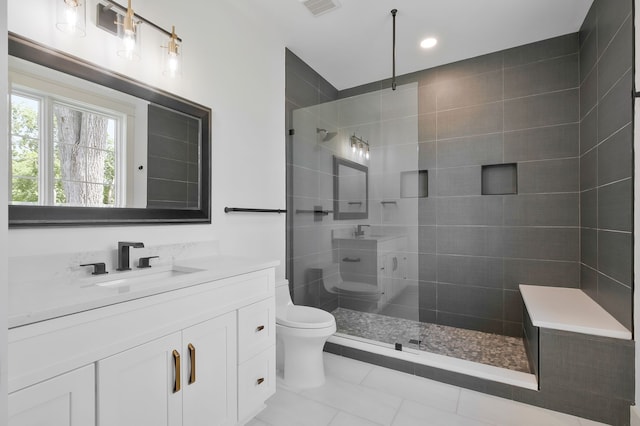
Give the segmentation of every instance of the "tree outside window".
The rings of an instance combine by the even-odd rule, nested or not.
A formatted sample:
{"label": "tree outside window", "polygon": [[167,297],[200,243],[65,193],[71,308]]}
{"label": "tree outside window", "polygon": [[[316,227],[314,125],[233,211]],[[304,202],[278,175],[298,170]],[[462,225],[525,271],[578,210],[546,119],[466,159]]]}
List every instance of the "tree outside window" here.
{"label": "tree outside window", "polygon": [[[76,206],[116,206],[116,137],[120,122],[117,116],[111,116],[100,111],[65,103],[46,97],[32,97],[19,93],[13,93],[11,97],[12,105],[12,204],[50,204]],[[50,123],[51,132],[44,131],[46,123]],[[49,170],[46,176],[38,170]]]}

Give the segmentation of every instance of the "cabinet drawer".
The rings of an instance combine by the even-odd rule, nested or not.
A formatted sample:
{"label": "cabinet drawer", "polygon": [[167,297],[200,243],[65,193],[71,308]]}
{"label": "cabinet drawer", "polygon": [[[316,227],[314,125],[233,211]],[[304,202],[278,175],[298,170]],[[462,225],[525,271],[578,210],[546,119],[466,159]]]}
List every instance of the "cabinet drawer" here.
{"label": "cabinet drawer", "polygon": [[378,273],[378,268],[376,255],[375,251],[365,250],[356,250],[350,249],[348,250],[340,250],[340,270],[343,280],[375,284]]}
{"label": "cabinet drawer", "polygon": [[260,302],[245,307],[238,310],[238,326],[239,364],[251,358],[267,348],[275,344],[275,299],[272,297]]}
{"label": "cabinet drawer", "polygon": [[257,412],[261,410],[266,400],[275,393],[276,382],[275,367],[275,346],[272,346],[256,356],[240,365],[238,371],[238,419],[243,420],[250,416],[254,416]]}

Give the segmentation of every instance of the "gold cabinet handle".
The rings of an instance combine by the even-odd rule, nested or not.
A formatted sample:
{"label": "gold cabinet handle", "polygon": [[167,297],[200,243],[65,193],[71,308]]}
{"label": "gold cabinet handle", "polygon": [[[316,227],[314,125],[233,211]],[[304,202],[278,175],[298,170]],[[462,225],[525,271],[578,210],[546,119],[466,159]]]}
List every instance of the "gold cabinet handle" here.
{"label": "gold cabinet handle", "polygon": [[260,332],[260,331],[264,330],[265,326],[263,325],[261,325],[256,328],[256,332]]}
{"label": "gold cabinet handle", "polygon": [[175,378],[174,393],[179,392],[181,389],[181,361],[180,354],[177,350],[173,350],[174,363],[175,369]]}
{"label": "gold cabinet handle", "polygon": [[195,383],[196,379],[196,350],[193,344],[189,343],[188,346],[189,351],[190,355],[190,373],[189,384],[191,384]]}
{"label": "gold cabinet handle", "polygon": [[258,379],[257,380],[257,385],[259,385],[263,383],[265,379],[264,378],[260,378]]}

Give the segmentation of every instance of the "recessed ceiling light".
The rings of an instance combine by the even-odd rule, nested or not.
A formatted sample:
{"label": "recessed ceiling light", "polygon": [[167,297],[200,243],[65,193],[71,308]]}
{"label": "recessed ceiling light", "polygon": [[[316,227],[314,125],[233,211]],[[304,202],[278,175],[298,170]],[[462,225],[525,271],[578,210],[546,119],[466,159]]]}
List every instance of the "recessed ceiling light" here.
{"label": "recessed ceiling light", "polygon": [[421,47],[426,49],[434,47],[437,43],[437,39],[432,37],[430,37],[421,41],[420,45]]}

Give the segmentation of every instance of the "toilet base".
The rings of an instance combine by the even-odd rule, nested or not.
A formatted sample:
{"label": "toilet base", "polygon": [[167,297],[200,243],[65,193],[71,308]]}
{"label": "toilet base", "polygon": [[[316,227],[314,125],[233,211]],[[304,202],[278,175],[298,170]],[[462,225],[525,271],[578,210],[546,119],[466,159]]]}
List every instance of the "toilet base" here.
{"label": "toilet base", "polygon": [[296,330],[276,325],[276,368],[282,372],[284,384],[289,387],[297,389],[307,389],[322,386],[325,382],[323,355],[323,348],[326,341],[335,331],[335,326],[321,331],[316,329],[313,336],[300,336]]}

